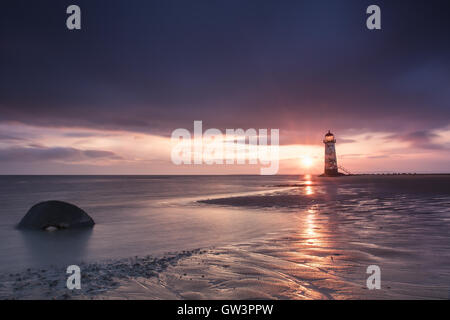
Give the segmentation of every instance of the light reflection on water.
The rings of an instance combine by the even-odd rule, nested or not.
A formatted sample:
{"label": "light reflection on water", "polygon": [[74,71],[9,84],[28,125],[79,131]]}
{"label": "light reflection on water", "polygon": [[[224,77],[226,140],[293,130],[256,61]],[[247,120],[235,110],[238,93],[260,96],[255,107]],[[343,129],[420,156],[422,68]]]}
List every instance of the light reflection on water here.
{"label": "light reflection on water", "polygon": [[304,178],[304,185],[306,185],[305,190],[305,194],[308,195],[312,195],[314,194],[314,190],[312,186],[312,179],[311,175],[305,175]]}
{"label": "light reflection on water", "polygon": [[307,211],[308,213],[306,216],[305,230],[305,234],[307,237],[307,243],[310,245],[315,245],[320,246],[320,242],[319,238],[318,233],[316,230],[317,226],[314,222],[314,212],[311,208]]}
{"label": "light reflection on water", "polygon": [[305,194],[307,195],[311,195],[315,193],[314,192],[313,187],[309,186],[306,186],[305,190]]}

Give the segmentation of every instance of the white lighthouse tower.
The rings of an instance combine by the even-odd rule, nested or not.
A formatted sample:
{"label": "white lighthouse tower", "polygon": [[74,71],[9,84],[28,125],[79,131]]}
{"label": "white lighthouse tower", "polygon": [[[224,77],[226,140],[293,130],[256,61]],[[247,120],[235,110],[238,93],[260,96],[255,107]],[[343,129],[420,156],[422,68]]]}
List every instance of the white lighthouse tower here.
{"label": "white lighthouse tower", "polygon": [[325,137],[323,141],[325,145],[325,160],[324,175],[327,176],[339,176],[338,170],[336,153],[335,146],[336,140],[333,134],[329,130]]}

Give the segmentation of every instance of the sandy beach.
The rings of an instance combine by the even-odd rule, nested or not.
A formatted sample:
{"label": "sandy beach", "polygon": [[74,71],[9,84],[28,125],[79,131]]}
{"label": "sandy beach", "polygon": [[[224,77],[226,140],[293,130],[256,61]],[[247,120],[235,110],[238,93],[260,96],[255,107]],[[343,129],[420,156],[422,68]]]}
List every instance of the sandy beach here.
{"label": "sandy beach", "polygon": [[[252,232],[250,238],[238,233],[214,245],[204,245],[194,249],[159,252],[152,254],[121,258],[102,259],[81,263],[82,290],[67,290],[65,268],[57,265],[36,268],[32,267],[16,272],[4,272],[0,274],[0,298],[5,299],[397,299],[447,299],[450,281],[448,228],[450,223],[448,191],[445,187],[448,177],[436,177],[358,178],[346,180],[321,180],[315,177],[298,183],[264,184],[263,191],[247,192],[224,197],[220,194],[187,200],[182,205],[196,210],[234,217],[245,214],[253,219],[257,216],[278,222],[264,228],[264,232]],[[366,285],[368,265],[378,265],[381,270],[381,290],[369,290]],[[179,202],[165,199],[163,206],[180,206]],[[413,188],[408,179],[416,179],[424,188]],[[373,184],[369,187],[364,179],[372,179]],[[248,226],[252,223],[243,219]]]}
{"label": "sandy beach", "polygon": [[[315,246],[300,233],[289,237],[260,240],[252,243],[194,250],[187,252],[168,254],[158,258],[148,257],[135,257],[118,261],[81,265],[83,289],[70,291],[66,287],[66,279],[65,270],[60,268],[32,269],[16,274],[2,275],[0,295],[2,299],[182,299],[447,299],[448,287],[444,283],[418,284],[416,279],[425,274],[421,268],[414,267],[400,271],[396,263],[383,262],[383,281],[381,290],[368,290],[366,286],[366,266],[380,262],[377,254],[390,255],[409,254],[396,252],[391,248],[364,248],[358,249],[319,248]],[[411,275],[416,274],[417,278],[407,278],[399,273],[407,271]],[[320,242],[327,239],[315,239]]]}

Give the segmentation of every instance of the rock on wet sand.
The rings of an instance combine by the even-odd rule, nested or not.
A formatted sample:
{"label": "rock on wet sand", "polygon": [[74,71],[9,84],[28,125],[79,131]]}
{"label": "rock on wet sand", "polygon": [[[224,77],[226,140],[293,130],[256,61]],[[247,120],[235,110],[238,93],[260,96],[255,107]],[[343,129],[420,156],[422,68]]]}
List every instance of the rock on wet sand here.
{"label": "rock on wet sand", "polygon": [[24,229],[36,229],[52,231],[56,229],[60,229],[84,227],[91,227],[95,224],[94,221],[85,211],[74,205],[63,201],[47,201],[36,204],[32,207],[22,219],[17,228]]}

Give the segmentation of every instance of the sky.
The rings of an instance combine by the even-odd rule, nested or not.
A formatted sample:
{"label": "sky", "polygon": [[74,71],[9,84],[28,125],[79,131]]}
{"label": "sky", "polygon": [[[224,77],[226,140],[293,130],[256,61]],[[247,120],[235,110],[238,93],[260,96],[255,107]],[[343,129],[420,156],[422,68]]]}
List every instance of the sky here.
{"label": "sky", "polygon": [[[324,1],[208,0],[174,1],[170,0],[122,1],[112,0],[30,1],[14,0],[0,4],[0,174],[259,174],[259,165],[175,165],[171,160],[171,133],[182,127],[192,132],[194,121],[202,121],[204,128],[278,129],[280,133],[279,174],[319,173],[323,171],[323,136],[329,129],[336,135],[338,163],[351,172],[391,172],[450,173],[450,25],[448,1],[370,1],[360,0]],[[81,30],[68,30],[66,9],[71,3],[81,7]],[[381,8],[381,30],[368,30],[366,8],[375,3]]]}

